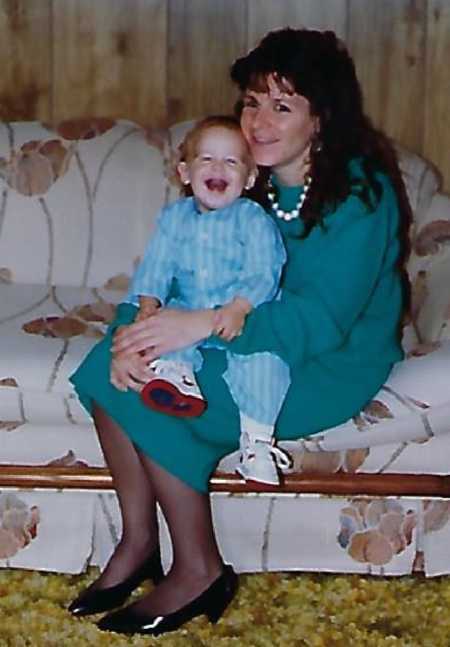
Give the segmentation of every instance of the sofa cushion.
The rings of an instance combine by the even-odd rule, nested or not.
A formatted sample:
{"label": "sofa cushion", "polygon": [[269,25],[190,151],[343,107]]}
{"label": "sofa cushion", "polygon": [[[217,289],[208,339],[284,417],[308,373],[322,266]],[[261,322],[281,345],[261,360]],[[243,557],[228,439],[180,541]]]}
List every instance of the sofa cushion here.
{"label": "sofa cushion", "polygon": [[0,301],[2,305],[0,319],[0,379],[13,379],[24,392],[62,393],[66,395],[72,391],[67,378],[86,354],[94,341],[102,337],[107,325],[114,317],[116,305],[124,295],[116,290],[80,288],[69,286],[62,287],[20,284],[0,284]]}
{"label": "sofa cushion", "polygon": [[[448,458],[450,448],[450,394],[449,389],[450,341],[416,347],[406,359],[395,366],[388,380],[375,397],[359,414],[346,422],[322,433],[296,441],[288,441],[279,443],[290,452],[294,461],[293,473],[332,474],[341,471],[348,473],[385,473],[450,474]],[[233,471],[239,456],[235,453],[222,459],[218,469],[227,472]]]}
{"label": "sofa cushion", "polygon": [[102,455],[89,417],[79,404],[68,378],[97,339],[101,338],[108,323],[114,315],[115,305],[124,294],[115,290],[66,287],[51,287],[22,284],[0,284],[0,302],[2,306],[0,321],[0,420],[1,445],[0,462],[33,465],[45,464],[55,459],[65,457],[66,464],[75,464],[79,457],[84,463],[96,466],[103,465]]}
{"label": "sofa cushion", "polygon": [[[105,328],[114,315],[114,306],[123,298],[123,292],[104,288],[49,287],[23,284],[0,284],[0,300],[2,307],[0,322],[0,409],[1,463],[38,465],[61,461],[62,465],[86,464],[93,466],[103,466],[102,455],[89,417],[79,403],[68,378],[92,345],[103,335]],[[395,367],[387,383],[360,415],[326,433],[285,445],[294,454],[296,470],[346,471],[448,473],[448,453],[450,442],[450,395],[448,391],[448,368],[450,364],[450,342],[415,348],[408,359]],[[221,468],[234,471],[235,454],[221,462]]]}

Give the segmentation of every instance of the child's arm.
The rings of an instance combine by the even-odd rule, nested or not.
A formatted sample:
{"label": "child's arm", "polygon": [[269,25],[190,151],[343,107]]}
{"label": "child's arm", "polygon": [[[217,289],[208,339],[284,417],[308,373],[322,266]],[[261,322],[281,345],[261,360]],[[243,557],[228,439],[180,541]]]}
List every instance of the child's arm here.
{"label": "child's arm", "polygon": [[252,309],[251,303],[245,298],[237,296],[229,303],[223,305],[215,311],[214,320],[214,332],[224,340],[230,341],[240,334],[245,322],[245,319]]}
{"label": "child's arm", "polygon": [[139,305],[139,296],[146,295],[158,300],[161,304],[165,302],[174,276],[175,258],[174,238],[181,218],[177,203],[163,208],[158,216],[154,232],[147,244],[143,257],[134,274],[127,294],[126,301],[135,305]]}
{"label": "child's arm", "polygon": [[214,330],[218,336],[227,341],[231,341],[240,334],[245,322],[246,317],[254,307],[258,306],[261,302],[271,300],[277,293],[282,267],[286,259],[286,255],[281,236],[275,224],[259,205],[247,201],[244,206],[241,234],[245,242],[245,254],[238,278],[233,286],[234,298],[215,311]]}
{"label": "child's arm", "polygon": [[258,204],[247,201],[242,206],[239,234],[243,248],[243,253],[238,273],[230,291],[225,297],[228,302],[235,296],[244,298],[255,308],[264,302],[272,300],[278,292],[282,269],[286,259],[286,254],[280,232],[277,226]]}
{"label": "child's arm", "polygon": [[140,321],[149,317],[155,314],[159,308],[161,304],[159,300],[156,297],[140,295],[138,296],[139,306],[139,310],[136,316],[135,321]]}

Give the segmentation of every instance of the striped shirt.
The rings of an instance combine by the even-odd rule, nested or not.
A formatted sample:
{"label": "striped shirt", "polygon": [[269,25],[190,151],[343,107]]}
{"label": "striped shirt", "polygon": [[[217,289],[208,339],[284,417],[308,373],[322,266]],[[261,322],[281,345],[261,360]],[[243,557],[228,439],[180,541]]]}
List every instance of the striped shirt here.
{"label": "striped shirt", "polygon": [[259,204],[245,198],[239,198],[223,209],[200,213],[193,197],[181,199],[162,209],[158,217],[155,232],[148,244],[142,261],[133,277],[126,301],[138,306],[138,295],[157,297],[165,305],[171,295],[176,293],[176,298],[170,300],[170,304],[191,309],[216,307],[227,303],[237,296],[246,298],[254,307],[265,301],[273,299],[277,294],[282,268],[286,260],[286,254],[281,236],[276,225]]}

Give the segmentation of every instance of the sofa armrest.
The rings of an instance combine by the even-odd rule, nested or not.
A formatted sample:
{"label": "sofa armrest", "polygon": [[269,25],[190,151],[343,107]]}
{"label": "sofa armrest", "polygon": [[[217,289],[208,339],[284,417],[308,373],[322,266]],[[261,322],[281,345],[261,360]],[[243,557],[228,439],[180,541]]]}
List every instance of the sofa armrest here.
{"label": "sofa armrest", "polygon": [[421,342],[437,341],[443,339],[450,339],[450,196],[437,192],[432,198],[429,206],[416,226],[412,238],[412,251],[408,266],[408,270],[412,285],[412,319],[418,337]]}
{"label": "sofa armrest", "polygon": [[424,220],[433,198],[439,190],[440,184],[440,176],[431,163],[420,156],[396,144],[396,150],[399,164],[414,219],[413,226],[413,234],[417,227],[419,227]]}

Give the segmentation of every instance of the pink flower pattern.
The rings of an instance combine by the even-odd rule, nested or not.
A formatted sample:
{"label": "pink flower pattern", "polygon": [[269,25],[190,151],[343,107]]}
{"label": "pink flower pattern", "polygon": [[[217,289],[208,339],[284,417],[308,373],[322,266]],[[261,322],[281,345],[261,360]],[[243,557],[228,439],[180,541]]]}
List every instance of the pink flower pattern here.
{"label": "pink flower pattern", "polygon": [[339,545],[346,550],[350,557],[359,562],[380,566],[389,563],[395,555],[404,551],[407,546],[411,544],[413,531],[417,523],[416,513],[412,510],[406,510],[401,503],[388,499],[352,499],[341,511],[340,518],[341,528],[337,538]]}
{"label": "pink flower pattern", "polygon": [[7,559],[12,557],[28,545],[37,535],[37,530],[40,519],[40,515],[38,507],[34,506],[30,508],[20,499],[14,494],[9,493],[0,495],[0,559]]}

